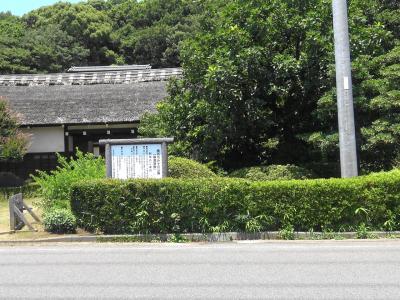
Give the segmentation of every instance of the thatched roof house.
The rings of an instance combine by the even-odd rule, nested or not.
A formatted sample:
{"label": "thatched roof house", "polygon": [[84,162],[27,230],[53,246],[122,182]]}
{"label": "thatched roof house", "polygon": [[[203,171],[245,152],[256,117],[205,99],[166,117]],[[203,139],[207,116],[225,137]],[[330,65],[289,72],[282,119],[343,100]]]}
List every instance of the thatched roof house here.
{"label": "thatched roof house", "polygon": [[148,65],[134,65],[132,66],[77,67],[69,69],[67,73],[31,75],[0,75],[0,96],[8,100],[12,109],[21,116],[22,129],[31,135],[31,143],[27,160],[40,159],[47,157],[53,158],[55,152],[70,153],[77,147],[83,151],[91,152],[98,156],[103,151],[98,144],[99,139],[108,138],[131,138],[137,136],[137,125],[143,115],[147,112],[154,112],[157,103],[167,95],[166,90],[167,81],[172,77],[181,76],[180,68],[153,69]]}

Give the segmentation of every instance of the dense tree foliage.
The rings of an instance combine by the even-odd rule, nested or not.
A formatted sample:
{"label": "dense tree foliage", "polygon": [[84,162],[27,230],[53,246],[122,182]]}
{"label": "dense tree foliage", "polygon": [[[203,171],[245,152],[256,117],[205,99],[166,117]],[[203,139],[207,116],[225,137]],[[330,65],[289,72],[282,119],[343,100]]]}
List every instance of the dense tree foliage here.
{"label": "dense tree foliage", "polygon": [[[353,63],[354,95],[360,161],[361,169],[365,171],[376,171],[384,169],[389,169],[398,164],[398,160],[400,153],[400,120],[399,116],[400,86],[400,4],[394,1],[377,1],[373,0],[363,1],[352,0],[350,8],[351,18],[350,22],[351,32]],[[312,145],[317,157],[326,162],[338,161],[338,137],[337,130],[336,97],[334,88],[330,88],[317,102],[317,107],[312,114],[318,124],[313,125],[317,131],[307,137],[307,141]],[[331,77],[333,81],[333,71]]]}
{"label": "dense tree foliage", "polygon": [[[185,41],[181,51],[181,56],[184,73],[183,79],[172,82],[170,88],[170,97],[159,106],[159,114],[146,119],[144,132],[150,132],[153,124],[164,134],[176,136],[178,141],[174,148],[176,152],[205,161],[215,160],[227,168],[258,164],[291,163],[308,165],[323,175],[337,174],[338,158],[338,142],[336,105],[334,85],[334,56],[331,9],[331,0],[290,1],[232,0],[223,5],[215,1],[209,12],[210,16],[202,20],[199,34]],[[361,155],[361,165],[366,171],[390,168],[399,151],[400,126],[398,122],[399,82],[399,4],[393,1],[363,0],[351,0],[350,5],[350,23],[352,54],[354,61],[355,97]]]}
{"label": "dense tree foliage", "polygon": [[328,3],[321,3],[317,6],[307,0],[304,5],[295,5],[290,1],[230,1],[226,6],[215,5],[211,18],[203,20],[201,33],[194,38],[186,41],[181,53],[185,75],[183,80],[173,83],[171,87],[171,96],[160,108],[161,116],[171,134],[178,137],[178,146],[186,155],[194,151],[196,156],[202,160],[217,160],[226,165],[233,163],[243,164],[270,161],[274,155],[282,159],[296,161],[304,148],[303,143],[295,138],[297,134],[312,129],[309,111],[323,92],[329,79],[327,71],[329,54],[332,50],[329,19],[330,11]]}
{"label": "dense tree foliage", "polygon": [[144,1],[130,0],[90,0],[76,4],[61,2],[35,10],[19,18],[8,13],[0,13],[0,73],[26,73],[63,71],[72,65],[143,64],[151,64],[155,67],[174,67],[180,65],[179,50],[179,43],[184,39],[194,34],[197,30],[199,16],[205,12],[202,1],[180,0],[148,0]]}
{"label": "dense tree foliage", "polygon": [[28,62],[30,53],[26,48],[21,47],[22,40],[26,31],[24,26],[17,17],[15,17],[8,13],[0,13],[0,69],[1,73],[21,73],[29,71],[29,67],[27,67]]}
{"label": "dense tree foliage", "polygon": [[22,158],[26,151],[27,143],[27,137],[19,129],[18,116],[10,110],[7,103],[5,99],[0,98],[0,160],[13,159],[17,160]]}

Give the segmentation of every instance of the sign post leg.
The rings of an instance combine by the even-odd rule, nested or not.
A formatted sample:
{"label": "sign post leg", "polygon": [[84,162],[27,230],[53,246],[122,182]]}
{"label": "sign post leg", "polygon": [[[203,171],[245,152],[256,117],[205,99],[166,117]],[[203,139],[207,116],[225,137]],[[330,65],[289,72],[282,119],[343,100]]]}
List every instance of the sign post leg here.
{"label": "sign post leg", "polygon": [[161,147],[162,155],[162,178],[168,177],[168,158],[167,143],[165,142],[163,142]]}
{"label": "sign post leg", "polygon": [[111,147],[109,143],[108,142],[105,146],[105,152],[106,170],[106,177],[108,178],[112,178],[112,162]]}
{"label": "sign post leg", "polygon": [[15,231],[15,221],[14,204],[14,197],[16,196],[13,196],[9,198],[9,205],[10,221],[10,229],[11,231]]}

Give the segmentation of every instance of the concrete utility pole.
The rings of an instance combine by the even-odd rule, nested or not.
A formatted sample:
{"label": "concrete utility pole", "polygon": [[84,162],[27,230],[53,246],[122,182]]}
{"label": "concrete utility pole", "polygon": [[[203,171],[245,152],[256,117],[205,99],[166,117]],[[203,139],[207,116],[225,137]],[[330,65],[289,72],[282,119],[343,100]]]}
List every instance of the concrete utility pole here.
{"label": "concrete utility pole", "polygon": [[348,23],[347,4],[347,0],[333,0],[332,4],[333,12],[333,19],[335,46],[336,73],[337,91],[338,120],[339,126],[340,157],[341,171],[342,178],[349,177],[353,177],[358,175],[358,168],[356,144],[352,86],[349,34]]}

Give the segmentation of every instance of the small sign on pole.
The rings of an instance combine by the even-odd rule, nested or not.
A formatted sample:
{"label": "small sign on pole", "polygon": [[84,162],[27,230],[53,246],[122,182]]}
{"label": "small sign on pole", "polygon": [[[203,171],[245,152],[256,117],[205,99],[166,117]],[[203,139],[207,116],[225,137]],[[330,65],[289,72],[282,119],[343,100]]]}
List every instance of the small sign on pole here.
{"label": "small sign on pole", "polygon": [[114,139],[100,140],[99,145],[105,145],[106,173],[108,178],[124,179],[143,178],[161,179],[168,176],[168,163],[167,144],[173,142],[173,138],[145,138],[141,139]]}

